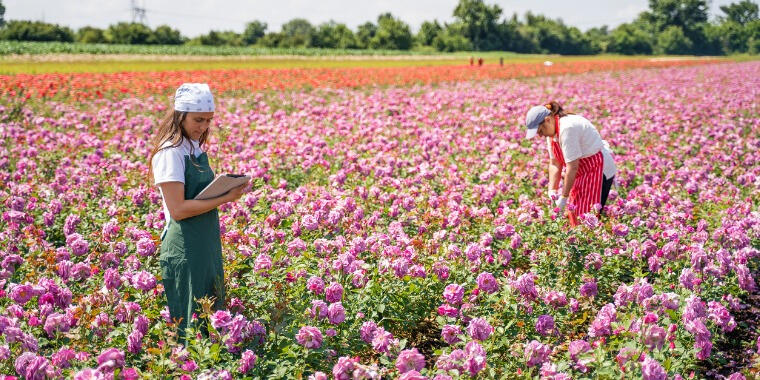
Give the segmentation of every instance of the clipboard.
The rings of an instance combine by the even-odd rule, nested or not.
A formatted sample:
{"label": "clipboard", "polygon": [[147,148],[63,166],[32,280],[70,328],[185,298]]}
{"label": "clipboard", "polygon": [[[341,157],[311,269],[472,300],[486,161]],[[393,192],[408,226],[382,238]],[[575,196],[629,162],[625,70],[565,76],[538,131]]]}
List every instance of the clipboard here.
{"label": "clipboard", "polygon": [[218,176],[197,195],[192,199],[199,200],[211,199],[225,194],[234,188],[245,184],[250,181],[251,177],[247,175],[224,174]]}

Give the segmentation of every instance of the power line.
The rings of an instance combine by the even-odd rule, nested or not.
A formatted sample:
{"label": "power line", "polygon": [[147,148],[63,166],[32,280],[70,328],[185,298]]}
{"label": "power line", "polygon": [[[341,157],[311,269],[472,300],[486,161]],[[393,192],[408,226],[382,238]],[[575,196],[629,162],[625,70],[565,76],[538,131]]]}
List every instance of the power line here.
{"label": "power line", "polygon": [[207,15],[192,14],[184,13],[173,11],[168,11],[152,9],[147,9],[145,10],[153,14],[159,14],[176,16],[196,18],[209,19],[224,21],[241,22],[242,24],[251,20],[245,20],[235,19],[223,17],[218,17]]}
{"label": "power line", "polygon": [[147,13],[177,17],[184,17],[202,19],[207,19],[232,22],[245,23],[251,21],[224,17],[218,17],[209,15],[195,14],[179,12],[175,10],[169,11],[150,8],[145,7],[144,0],[142,6],[139,6],[136,0],[130,0],[130,10],[132,17],[132,23],[138,22],[143,24],[147,24]]}
{"label": "power line", "polygon": [[144,6],[144,1],[142,7],[139,7],[136,2],[136,0],[131,0],[132,21],[133,23],[138,22],[142,24],[147,24],[146,9]]}

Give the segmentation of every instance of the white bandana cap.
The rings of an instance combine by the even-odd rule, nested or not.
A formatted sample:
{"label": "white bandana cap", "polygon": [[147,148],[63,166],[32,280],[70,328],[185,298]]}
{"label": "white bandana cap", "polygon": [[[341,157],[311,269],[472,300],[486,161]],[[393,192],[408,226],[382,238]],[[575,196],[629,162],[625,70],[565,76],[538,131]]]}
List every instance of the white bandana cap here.
{"label": "white bandana cap", "polygon": [[213,112],[215,108],[213,96],[207,83],[183,83],[176,91],[174,99],[174,108],[176,111],[191,112]]}

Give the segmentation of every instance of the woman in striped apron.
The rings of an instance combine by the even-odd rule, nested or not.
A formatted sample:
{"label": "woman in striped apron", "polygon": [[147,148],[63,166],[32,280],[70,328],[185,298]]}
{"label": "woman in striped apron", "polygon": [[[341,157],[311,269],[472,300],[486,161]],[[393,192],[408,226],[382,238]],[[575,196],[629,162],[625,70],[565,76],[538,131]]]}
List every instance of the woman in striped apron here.
{"label": "woman in striped apron", "polygon": [[[571,225],[576,226],[580,216],[592,211],[597,204],[603,208],[614,180],[616,169],[608,144],[602,139],[597,128],[588,120],[581,116],[565,112],[559,104],[553,101],[548,104],[531,108],[526,115],[527,138],[532,138],[537,135],[546,137],[550,156],[548,195],[554,200],[561,213],[566,209]],[[562,170],[566,167],[562,190],[558,192]]]}

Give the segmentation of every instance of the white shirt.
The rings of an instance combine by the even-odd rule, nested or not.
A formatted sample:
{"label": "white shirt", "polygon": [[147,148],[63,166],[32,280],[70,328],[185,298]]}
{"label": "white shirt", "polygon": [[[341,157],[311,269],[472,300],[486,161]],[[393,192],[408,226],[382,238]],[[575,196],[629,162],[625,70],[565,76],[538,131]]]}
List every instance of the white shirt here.
{"label": "white shirt", "polygon": [[[155,185],[167,182],[178,182],[185,183],[185,157],[189,157],[191,153],[197,158],[203,153],[198,141],[183,138],[182,142],[179,146],[166,148],[161,150],[155,154],[152,160],[152,167]],[[162,198],[165,219],[167,226],[171,217],[160,187],[159,188]],[[162,148],[172,144],[168,141],[162,144]]]}
{"label": "white shirt", "polygon": [[[608,143],[602,139],[596,127],[587,119],[579,115],[567,115],[559,119],[559,134],[555,136],[558,140],[566,163],[579,159],[591,156],[601,151],[603,156],[603,173],[606,178],[612,178],[616,172],[616,168],[613,156]],[[549,154],[553,159],[552,144],[552,138],[547,138]]]}

